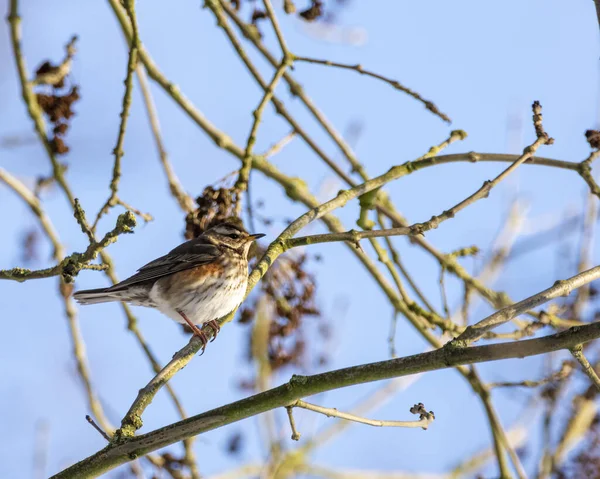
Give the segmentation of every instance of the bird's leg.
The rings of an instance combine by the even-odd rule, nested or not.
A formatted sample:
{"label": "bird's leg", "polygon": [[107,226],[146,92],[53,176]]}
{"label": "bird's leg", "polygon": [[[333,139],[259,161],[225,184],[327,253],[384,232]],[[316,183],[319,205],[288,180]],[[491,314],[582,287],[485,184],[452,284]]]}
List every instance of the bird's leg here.
{"label": "bird's leg", "polygon": [[216,320],[211,320],[206,323],[204,327],[210,327],[213,331],[214,334],[212,340],[211,338],[211,342],[215,340],[221,328],[220,326]]}
{"label": "bird's leg", "polygon": [[202,354],[204,353],[208,340],[206,334],[194,324],[189,319],[183,311],[177,310],[178,314],[185,320],[188,325],[192,330],[194,335],[199,337],[203,345],[202,348]]}

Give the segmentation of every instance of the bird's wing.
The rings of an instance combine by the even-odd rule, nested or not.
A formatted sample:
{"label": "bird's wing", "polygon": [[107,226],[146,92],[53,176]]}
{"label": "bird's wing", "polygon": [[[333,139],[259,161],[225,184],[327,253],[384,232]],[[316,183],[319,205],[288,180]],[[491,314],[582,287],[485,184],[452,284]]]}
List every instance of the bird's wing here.
{"label": "bird's wing", "polygon": [[143,282],[157,279],[178,272],[213,262],[222,254],[221,250],[214,245],[200,237],[189,241],[177,247],[167,254],[152,261],[140,268],[137,273],[132,276],[108,289],[108,291],[118,291],[129,286]]}

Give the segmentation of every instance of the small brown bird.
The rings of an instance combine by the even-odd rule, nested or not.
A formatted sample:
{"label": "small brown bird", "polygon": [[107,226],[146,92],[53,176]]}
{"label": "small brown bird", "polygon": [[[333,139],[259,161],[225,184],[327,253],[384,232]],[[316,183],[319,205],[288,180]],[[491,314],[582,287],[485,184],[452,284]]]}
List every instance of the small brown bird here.
{"label": "small brown bird", "polygon": [[91,304],[118,301],[155,308],[179,323],[187,323],[206,347],[207,337],[197,325],[206,324],[212,328],[216,337],[220,329],[216,319],[224,316],[238,307],[243,300],[247,288],[248,272],[248,253],[252,242],[266,235],[263,234],[249,234],[239,227],[230,223],[222,223],[207,230],[200,236],[182,244],[163,256],[145,265],[129,278],[111,287],[76,292],[73,297],[81,304]]}

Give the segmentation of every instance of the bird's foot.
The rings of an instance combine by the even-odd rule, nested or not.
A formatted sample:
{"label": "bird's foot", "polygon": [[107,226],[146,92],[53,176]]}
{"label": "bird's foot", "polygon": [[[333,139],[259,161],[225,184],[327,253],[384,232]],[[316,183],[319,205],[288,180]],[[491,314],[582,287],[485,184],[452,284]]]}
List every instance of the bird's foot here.
{"label": "bird's foot", "polygon": [[209,341],[205,333],[201,330],[196,327],[193,335],[198,337],[202,343],[202,351],[200,355],[204,354],[207,345]]}
{"label": "bird's foot", "polygon": [[[202,343],[202,351],[201,355],[204,354],[207,345],[209,341],[205,333],[193,323],[189,319],[183,311],[177,310],[178,314],[184,319],[193,332],[193,335],[198,337]],[[215,335],[216,338],[216,332]]]}
{"label": "bird's foot", "polygon": [[206,323],[204,327],[209,327],[212,329],[213,333],[213,337],[211,340],[212,343],[216,338],[221,329],[221,328],[217,321],[215,320],[211,320]]}

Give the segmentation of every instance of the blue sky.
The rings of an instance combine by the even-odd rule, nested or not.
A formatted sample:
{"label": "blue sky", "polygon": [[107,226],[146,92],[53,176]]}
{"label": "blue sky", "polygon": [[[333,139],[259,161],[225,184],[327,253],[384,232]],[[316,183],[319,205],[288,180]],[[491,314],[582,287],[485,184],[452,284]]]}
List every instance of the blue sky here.
{"label": "blue sky", "polygon": [[[590,151],[582,133],[598,125],[598,26],[592,1],[420,2],[353,2],[337,15],[339,28],[364,31],[367,40],[361,46],[325,41],[307,33],[304,23],[281,15],[281,24],[290,48],[296,54],[357,64],[395,79],[435,102],[469,137],[446,151],[517,152],[535,138],[529,119],[532,100],[539,100],[544,108],[544,125],[557,142],[539,151],[540,155],[577,162]],[[71,355],[69,338],[54,279],[0,284],[0,313],[4,326],[0,341],[0,424],[9,432],[0,443],[0,477],[30,477],[36,425],[42,420],[49,424],[48,474],[101,448],[104,440],[84,421],[87,407]],[[30,72],[43,60],[62,58],[64,45],[75,32],[80,38],[72,75],[82,94],[68,137],[68,180],[87,211],[94,214],[107,198],[128,56],[116,21],[106,3],[21,1],[23,47]],[[439,418],[429,431],[373,428],[358,425],[314,455],[316,463],[353,468],[442,472],[490,442],[481,407],[465,381],[452,371],[429,373],[374,414],[377,418],[404,419],[411,404],[422,400]],[[211,121],[243,145],[262,94],[201,2],[144,2],[137,3],[141,40],[162,70]],[[341,132],[357,120],[364,126],[355,151],[372,176],[420,155],[447,137],[450,128],[412,99],[386,85],[349,72],[300,63],[293,74]],[[327,244],[310,250],[323,255],[324,262],[313,266],[319,281],[319,303],[334,327],[330,369],[385,359],[391,306],[342,244]],[[156,218],[110,247],[120,278],[181,242],[184,221],[165,184],[136,82],[126,139],[121,197]],[[583,205],[586,185],[573,173],[526,165],[480,202],[426,236],[443,252],[476,243],[486,254],[513,198],[526,202],[531,222],[548,221]],[[81,308],[80,320],[93,380],[112,422],[116,424],[152,373],[126,326],[117,304]],[[244,360],[246,328],[234,324],[172,381],[189,413],[198,413],[245,396],[236,386]],[[236,159],[219,150],[159,88],[153,87],[166,147],[185,189],[193,195],[239,166]],[[411,221],[422,221],[463,199],[505,166],[497,164],[450,164],[427,169],[386,186],[398,208]],[[243,461],[263,458],[256,437],[255,418],[202,436],[195,445],[203,474],[213,474]],[[518,300],[574,273],[557,260],[556,244],[510,263],[495,286]],[[0,23],[1,92],[0,137],[33,137],[33,130],[21,98],[6,23]],[[329,199],[342,185],[298,138],[272,161],[285,173],[304,177],[318,198]],[[0,269],[21,265],[20,244],[24,231],[37,226],[28,209],[7,188],[0,188],[2,226]],[[155,311],[136,309],[140,327],[163,363],[188,340],[177,326]],[[0,165],[27,183],[51,170],[41,146],[34,142],[22,147],[0,149]],[[87,244],[58,189],[44,193],[44,203],[69,251],[81,251]],[[252,176],[254,197],[265,201],[264,213],[280,219],[299,216],[306,208],[288,202],[281,189],[257,173]],[[433,260],[402,239],[396,240],[405,262],[427,294],[438,299],[438,270]],[[482,366],[485,380],[532,378],[541,371],[540,358]],[[343,158],[282,84],[278,91],[291,112],[340,164]],[[177,418],[166,394],[160,394],[144,414],[144,433]],[[268,106],[255,150],[262,151],[289,131],[288,127]],[[345,409],[379,385],[368,385],[329,393],[318,399],[322,404]],[[397,336],[399,355],[422,352],[427,346],[401,318]],[[520,402],[500,392],[496,400],[504,425],[511,425],[520,410]],[[249,440],[240,458],[233,459],[225,453],[225,443],[233,431],[243,431]],[[305,439],[331,420],[299,412],[298,422]],[[98,287],[107,283],[101,272],[82,272],[77,279],[76,288]],[[350,229],[358,215],[356,202],[337,212]],[[462,290],[449,278],[450,303],[456,305]],[[48,245],[43,244],[37,268],[50,263]],[[248,45],[249,52],[269,79],[272,73]],[[100,223],[100,232],[113,227],[115,211]],[[280,232],[281,222],[265,230],[270,241]],[[577,235],[561,240],[562,248],[577,246]],[[263,25],[268,45],[276,48],[275,36]],[[473,317],[480,320],[490,310],[481,305]],[[7,12],[8,4],[1,0],[0,11]],[[275,379],[284,382],[292,370]],[[290,435],[282,421],[282,436]]]}

